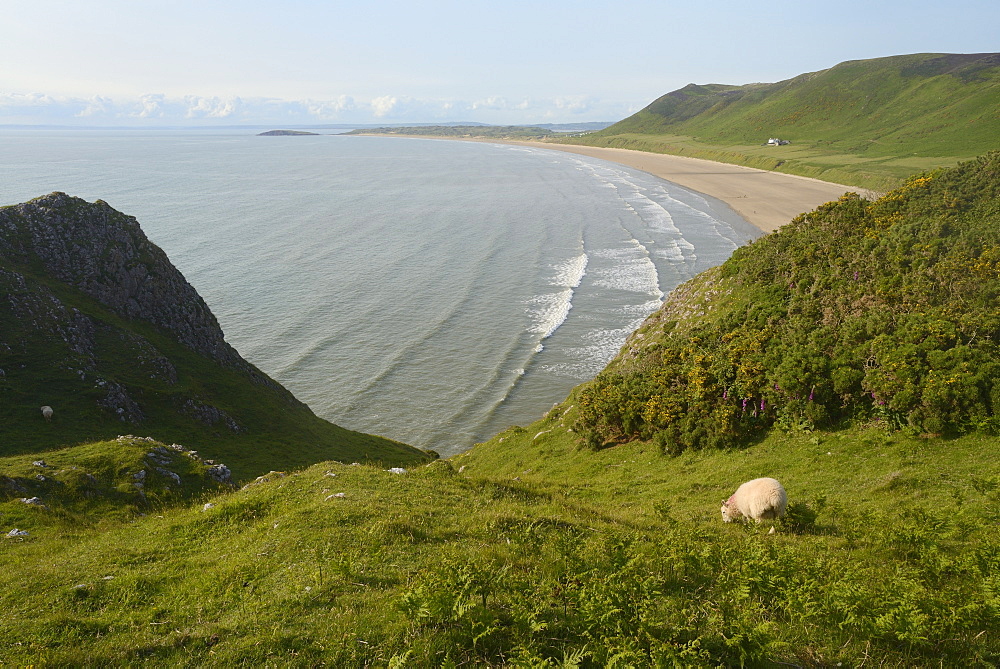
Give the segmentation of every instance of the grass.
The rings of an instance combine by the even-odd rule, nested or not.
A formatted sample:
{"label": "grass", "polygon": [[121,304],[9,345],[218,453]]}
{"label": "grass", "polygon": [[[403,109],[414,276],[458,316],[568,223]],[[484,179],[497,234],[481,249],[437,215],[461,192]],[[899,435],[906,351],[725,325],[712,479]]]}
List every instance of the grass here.
{"label": "grass", "polygon": [[942,167],[952,167],[969,156],[962,155],[928,157],[912,155],[900,157],[890,157],[834,152],[819,145],[807,143],[776,147],[770,147],[759,144],[713,144],[688,136],[672,134],[652,134],[623,132],[601,137],[592,135],[557,140],[564,143],[620,148],[691,157],[758,168],[813,178],[881,193],[899,186],[910,175]]}
{"label": "grass", "polygon": [[[651,444],[637,442],[593,453],[579,450],[561,408],[528,428],[513,428],[461,456],[396,474],[377,467],[326,462],[225,493],[197,489],[152,508],[117,517],[98,506],[90,512],[105,519],[90,526],[61,515],[58,500],[46,511],[11,499],[0,504],[4,524],[17,512],[31,536],[0,541],[1,560],[13,567],[0,574],[0,656],[10,663],[55,666],[206,665],[456,666],[466,664],[536,666],[685,665],[816,666],[874,664],[905,667],[933,662],[969,666],[1000,662],[1000,602],[998,598],[1000,470],[997,439],[974,435],[954,440],[912,438],[869,424],[826,433],[775,433],[747,450],[664,456]],[[717,508],[740,482],[761,474],[778,476],[789,490],[791,516],[770,536],[766,526],[724,525]],[[0,462],[0,472],[27,465]]]}

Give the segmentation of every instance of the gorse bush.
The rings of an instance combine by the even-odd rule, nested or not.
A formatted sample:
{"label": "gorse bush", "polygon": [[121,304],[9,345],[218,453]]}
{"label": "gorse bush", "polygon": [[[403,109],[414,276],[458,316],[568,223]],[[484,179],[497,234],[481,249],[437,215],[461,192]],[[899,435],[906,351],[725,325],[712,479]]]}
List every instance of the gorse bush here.
{"label": "gorse bush", "polygon": [[800,216],[777,232],[737,251],[729,261],[683,288],[630,339],[619,358],[579,393],[577,429],[590,447],[637,439],[656,438],[663,452],[677,453],[687,448],[730,447],[744,444],[775,424],[793,430],[828,425],[847,417],[879,418],[891,427],[936,434],[998,429],[995,410],[1000,404],[1000,151],[948,170],[919,176],[873,203],[852,193]]}

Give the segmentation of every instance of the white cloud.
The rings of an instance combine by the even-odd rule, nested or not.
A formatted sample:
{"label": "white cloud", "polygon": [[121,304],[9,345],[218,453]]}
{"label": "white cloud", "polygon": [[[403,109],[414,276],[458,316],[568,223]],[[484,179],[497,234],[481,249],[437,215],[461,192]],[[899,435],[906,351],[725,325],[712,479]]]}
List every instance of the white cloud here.
{"label": "white cloud", "polygon": [[162,118],[163,112],[161,106],[165,99],[165,96],[158,94],[149,94],[140,97],[134,110],[130,115],[141,119],[156,118]]}
{"label": "white cloud", "polygon": [[340,95],[337,99],[329,101],[305,101],[303,105],[307,113],[318,120],[336,120],[342,112],[352,112],[357,108],[353,97],[345,95]]}
{"label": "white cloud", "polygon": [[240,112],[244,106],[242,99],[238,97],[227,98],[187,96],[183,99],[186,106],[185,118],[192,119],[202,118],[229,119]]}
{"label": "white cloud", "polygon": [[370,104],[375,117],[382,118],[388,116],[396,107],[399,101],[396,97],[388,96],[384,96],[373,99]]}
{"label": "white cloud", "polygon": [[98,118],[104,117],[112,113],[113,103],[111,99],[98,96],[94,96],[88,100],[83,108],[74,115],[81,118],[92,117]]}
{"label": "white cloud", "polygon": [[485,99],[473,102],[471,108],[473,110],[483,109],[498,110],[504,110],[509,108],[505,98],[498,96],[492,96]]}
{"label": "white cloud", "polygon": [[107,125],[264,125],[355,124],[477,122],[500,124],[526,124],[545,121],[614,120],[626,117],[644,104],[612,103],[591,97],[527,98],[511,99],[498,94],[472,100],[415,98],[396,95],[386,95],[369,99],[359,99],[346,95],[323,99],[291,100],[268,98],[201,96],[172,97],[157,93],[130,98],[116,98],[97,96],[87,98],[53,97],[43,93],[0,93],[0,124]]}

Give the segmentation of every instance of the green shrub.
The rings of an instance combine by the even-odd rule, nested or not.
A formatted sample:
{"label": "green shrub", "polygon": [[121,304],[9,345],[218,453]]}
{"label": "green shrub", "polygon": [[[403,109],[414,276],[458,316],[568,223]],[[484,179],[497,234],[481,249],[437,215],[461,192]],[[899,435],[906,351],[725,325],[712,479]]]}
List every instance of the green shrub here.
{"label": "green shrub", "polygon": [[[655,438],[661,450],[674,454],[685,449],[737,447],[757,437],[776,423],[788,430],[809,430],[848,418],[876,418],[891,428],[934,434],[958,434],[979,428],[994,429],[1000,387],[1000,151],[955,168],[917,177],[873,203],[852,193],[801,216],[777,232],[737,251],[718,271],[715,280],[697,279],[640,330],[645,336],[579,392],[579,412],[575,428],[590,447]],[[679,312],[702,314],[677,319]]]}

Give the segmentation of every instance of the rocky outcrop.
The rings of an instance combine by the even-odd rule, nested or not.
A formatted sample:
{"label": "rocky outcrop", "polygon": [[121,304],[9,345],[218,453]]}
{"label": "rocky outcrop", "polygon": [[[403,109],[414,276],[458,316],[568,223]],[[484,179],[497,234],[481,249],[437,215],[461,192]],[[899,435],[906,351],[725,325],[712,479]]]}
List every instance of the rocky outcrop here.
{"label": "rocky outcrop", "polygon": [[95,299],[118,315],[131,319],[141,319],[168,331],[181,343],[195,351],[229,366],[246,368],[247,364],[225,340],[218,322],[198,293],[170,262],[165,253],[145,236],[135,218],[122,214],[100,199],[93,204],[58,192],[25,203],[0,209],[0,256],[25,266],[40,264],[45,272]]}
{"label": "rocky outcrop", "polygon": [[213,406],[205,404],[192,398],[187,400],[184,404],[182,410],[185,414],[195,418],[206,425],[213,426],[220,424],[224,425],[232,432],[237,433],[241,433],[245,431],[233,418],[224,411]]}
{"label": "rocky outcrop", "polygon": [[[264,465],[308,464],[318,459],[370,459],[401,464],[424,460],[424,454],[400,443],[347,430],[320,418],[282,386],[248,362],[230,346],[209,307],[158,247],[147,239],[136,220],[99,201],[91,203],[58,192],[18,205],[0,207],[0,455],[47,452],[63,444],[111,438],[127,423],[167,440],[197,439],[204,448],[247,449],[250,473],[260,473]],[[150,480],[177,480],[153,468],[131,481],[148,487]],[[224,481],[232,475],[227,468],[210,463],[213,480]],[[0,496],[24,484],[0,477]],[[91,483],[81,479],[82,490],[90,490]],[[31,475],[49,478],[49,471]]]}
{"label": "rocky outcrop", "polygon": [[[133,425],[144,424],[148,413],[143,406],[142,392],[173,392],[180,379],[175,363],[147,338],[149,331],[128,324],[136,321],[150,324],[178,343],[222,366],[245,374],[252,382],[274,391],[288,404],[300,403],[286,390],[241,357],[224,339],[224,334],[209,307],[158,246],[149,241],[133,217],[120,213],[102,201],[91,203],[59,192],[21,204],[0,208],[0,314],[6,311],[20,328],[0,328],[0,351],[27,362],[32,370],[42,364],[59,370],[60,377],[68,373],[93,395],[97,406],[122,422]],[[181,397],[176,410],[209,426],[222,425],[235,434],[246,431],[231,415],[198,399]],[[76,296],[83,293],[126,324],[82,306]],[[131,381],[116,377],[111,359],[128,360]],[[134,383],[141,379],[145,391],[136,390]],[[62,290],[65,284],[79,293]],[[45,350],[44,362],[36,353]]]}

